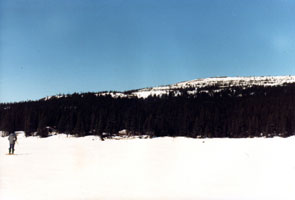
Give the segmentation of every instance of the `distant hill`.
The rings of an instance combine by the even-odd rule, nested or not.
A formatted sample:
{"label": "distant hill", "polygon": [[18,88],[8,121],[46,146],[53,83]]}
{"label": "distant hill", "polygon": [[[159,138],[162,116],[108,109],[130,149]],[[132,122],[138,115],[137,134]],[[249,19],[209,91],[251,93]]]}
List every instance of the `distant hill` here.
{"label": "distant hill", "polygon": [[129,135],[147,135],[152,137],[165,136],[210,137],[249,137],[264,136],[268,137],[277,136],[287,137],[295,134],[295,76],[285,76],[269,77],[222,77],[192,80],[169,85],[121,92],[109,91],[110,92],[63,94],[48,97],[35,101],[4,104],[0,104],[0,131],[24,130],[28,136],[33,134],[46,137],[50,131],[71,134],[79,136],[92,135],[99,135],[103,137],[111,137],[123,133]]}
{"label": "distant hill", "polygon": [[[175,96],[182,94],[178,91],[186,90],[190,94],[201,92],[218,92],[224,89],[238,87],[245,88],[243,89],[259,86],[267,87],[270,86],[282,86],[291,83],[295,83],[295,76],[265,76],[261,77],[220,77],[201,79],[186,81],[170,85],[140,89],[137,89],[123,92],[113,91],[93,93],[97,96],[101,96],[110,95],[113,97],[131,97],[146,98],[150,96],[158,96],[167,95],[171,93]],[[49,96],[42,99],[43,100],[48,100],[52,98],[58,98],[70,96],[61,94],[54,96]],[[83,94],[80,95],[83,96]]]}

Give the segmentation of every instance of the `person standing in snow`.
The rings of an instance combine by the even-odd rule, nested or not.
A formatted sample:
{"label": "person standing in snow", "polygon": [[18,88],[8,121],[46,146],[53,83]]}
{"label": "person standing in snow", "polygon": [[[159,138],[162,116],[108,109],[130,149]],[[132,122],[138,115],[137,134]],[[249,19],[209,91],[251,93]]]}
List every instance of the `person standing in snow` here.
{"label": "person standing in snow", "polygon": [[9,147],[9,154],[14,154],[14,150],[15,142],[17,141],[17,137],[15,133],[14,132],[10,134],[8,138],[10,146]]}

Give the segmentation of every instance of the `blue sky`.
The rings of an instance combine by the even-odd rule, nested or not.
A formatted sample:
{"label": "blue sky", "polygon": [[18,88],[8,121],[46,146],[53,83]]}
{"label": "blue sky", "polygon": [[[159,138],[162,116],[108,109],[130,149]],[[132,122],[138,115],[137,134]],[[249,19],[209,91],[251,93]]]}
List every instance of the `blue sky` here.
{"label": "blue sky", "polygon": [[220,76],[240,76],[295,75],[295,1],[288,0],[158,0],[23,0],[0,0],[0,102],[9,102],[29,100],[35,100],[46,96],[65,93],[112,90],[122,91],[132,89],[169,84],[192,79]]}

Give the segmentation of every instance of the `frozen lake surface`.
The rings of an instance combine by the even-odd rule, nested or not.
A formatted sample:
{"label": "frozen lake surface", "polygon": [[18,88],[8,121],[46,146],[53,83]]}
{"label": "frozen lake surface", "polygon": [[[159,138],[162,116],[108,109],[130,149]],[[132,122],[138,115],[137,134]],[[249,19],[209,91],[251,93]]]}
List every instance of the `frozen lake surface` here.
{"label": "frozen lake surface", "polygon": [[263,199],[274,200],[280,199],[289,200],[295,200],[295,137],[285,138],[217,139],[168,138],[113,140],[102,141],[97,137],[92,136],[80,138],[67,137],[63,135],[58,135],[42,139],[35,137],[24,138],[23,134],[19,134],[16,146],[16,155],[10,156],[6,154],[8,150],[8,142],[7,137],[0,137],[0,199],[7,200],[132,200],[191,200],[259,200]]}

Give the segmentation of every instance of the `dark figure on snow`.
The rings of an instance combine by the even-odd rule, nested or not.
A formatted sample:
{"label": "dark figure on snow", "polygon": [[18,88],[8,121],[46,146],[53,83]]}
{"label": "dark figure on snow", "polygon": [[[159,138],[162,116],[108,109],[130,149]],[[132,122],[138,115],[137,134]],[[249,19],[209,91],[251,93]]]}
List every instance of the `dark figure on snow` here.
{"label": "dark figure on snow", "polygon": [[10,146],[9,149],[9,154],[14,154],[14,150],[15,142],[17,141],[17,137],[15,133],[11,133],[8,138]]}

